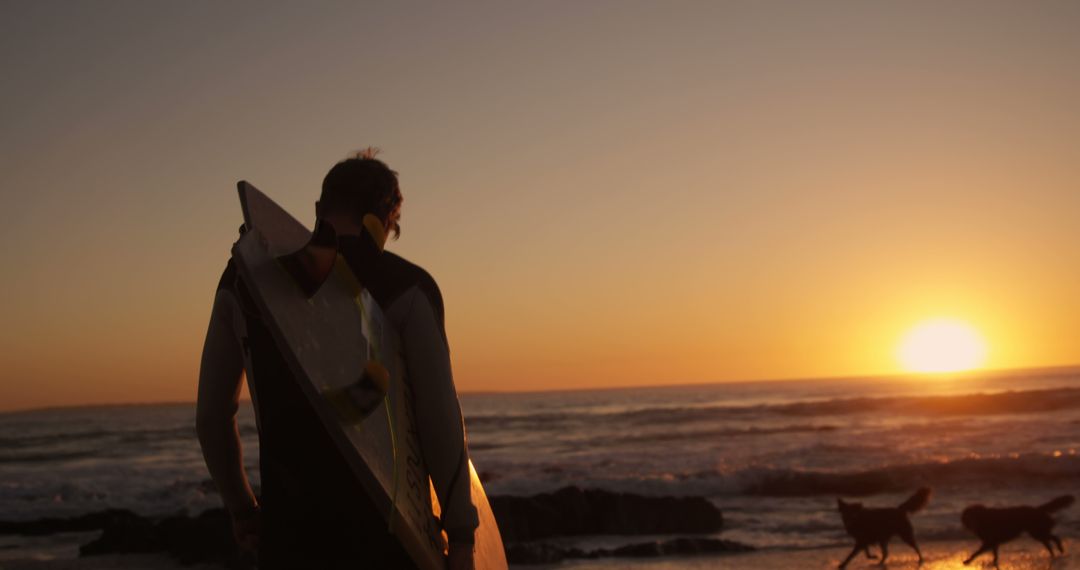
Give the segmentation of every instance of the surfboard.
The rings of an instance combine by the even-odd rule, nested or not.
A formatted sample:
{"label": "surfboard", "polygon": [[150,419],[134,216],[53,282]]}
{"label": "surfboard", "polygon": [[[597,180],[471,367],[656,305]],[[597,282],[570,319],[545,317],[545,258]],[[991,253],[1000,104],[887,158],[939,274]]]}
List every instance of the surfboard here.
{"label": "surfboard", "polygon": [[[410,386],[404,371],[397,336],[370,293],[360,289],[341,271],[333,271],[311,298],[307,298],[276,258],[297,251],[309,241],[312,232],[271,199],[244,180],[237,187],[247,230],[233,246],[232,256],[290,369],[360,484],[377,505],[392,532],[421,570],[445,569],[446,536],[436,521],[440,511],[420,449]],[[508,568],[499,529],[476,471],[470,460],[471,497],[480,517],[474,546],[476,569],[499,570]],[[354,386],[374,358],[389,374],[385,392],[350,405],[347,387]]]}

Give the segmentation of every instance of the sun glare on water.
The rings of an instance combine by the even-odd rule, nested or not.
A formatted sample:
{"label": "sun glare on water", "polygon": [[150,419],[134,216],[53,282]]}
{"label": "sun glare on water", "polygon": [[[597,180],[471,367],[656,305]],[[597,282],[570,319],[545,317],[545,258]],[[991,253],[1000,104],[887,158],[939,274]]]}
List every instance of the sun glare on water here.
{"label": "sun glare on water", "polygon": [[918,324],[905,335],[898,350],[898,359],[906,371],[921,373],[940,373],[965,371],[980,367],[986,360],[987,348],[982,336],[971,326],[961,321],[952,319],[933,319]]}

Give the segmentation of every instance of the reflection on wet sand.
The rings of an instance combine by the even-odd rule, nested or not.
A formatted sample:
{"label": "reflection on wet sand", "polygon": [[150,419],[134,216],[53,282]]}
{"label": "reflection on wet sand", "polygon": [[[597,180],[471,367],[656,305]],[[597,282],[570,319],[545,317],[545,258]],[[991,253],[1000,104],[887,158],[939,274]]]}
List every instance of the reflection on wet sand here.
{"label": "reflection on wet sand", "polygon": [[[782,570],[801,569],[820,570],[835,569],[850,550],[850,546],[838,545],[834,547],[795,551],[763,550],[752,553],[713,557],[668,559],[634,564],[633,569],[638,570]],[[989,559],[976,561],[966,567],[963,562],[978,546],[977,541],[933,541],[920,543],[926,561],[920,566],[914,553],[899,553],[891,555],[886,566],[879,566],[876,561],[858,559],[849,564],[849,570],[871,570],[883,568],[890,570],[979,570],[994,568]],[[1072,539],[1064,539],[1066,555],[1051,559],[1040,544],[1025,542],[1002,545],[999,570],[1080,570],[1080,556],[1071,553]],[[559,570],[612,570],[625,567],[626,561],[611,560],[607,561],[587,561],[559,566]],[[550,567],[534,566],[537,570]]]}

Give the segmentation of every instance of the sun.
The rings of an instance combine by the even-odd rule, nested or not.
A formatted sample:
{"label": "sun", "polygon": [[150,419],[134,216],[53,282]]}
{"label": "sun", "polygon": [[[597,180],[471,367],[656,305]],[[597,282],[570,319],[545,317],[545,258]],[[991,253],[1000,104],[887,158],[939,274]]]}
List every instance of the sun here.
{"label": "sun", "polygon": [[959,319],[939,318],[921,322],[910,330],[904,337],[899,347],[897,355],[901,365],[909,372],[926,373],[938,373],[966,371],[982,366],[986,359],[987,351],[986,343],[976,329]]}

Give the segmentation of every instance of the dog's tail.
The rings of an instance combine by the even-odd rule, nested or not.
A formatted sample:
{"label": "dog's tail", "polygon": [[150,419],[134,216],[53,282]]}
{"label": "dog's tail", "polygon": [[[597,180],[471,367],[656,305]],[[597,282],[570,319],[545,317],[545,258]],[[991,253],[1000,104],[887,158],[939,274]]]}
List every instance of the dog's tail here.
{"label": "dog's tail", "polygon": [[931,494],[931,488],[920,488],[916,493],[898,506],[899,510],[909,513],[915,513],[922,509],[928,504]]}
{"label": "dog's tail", "polygon": [[1071,495],[1065,495],[1054,499],[1047,503],[1037,507],[1037,510],[1047,513],[1052,513],[1068,507],[1073,504],[1075,498]]}

